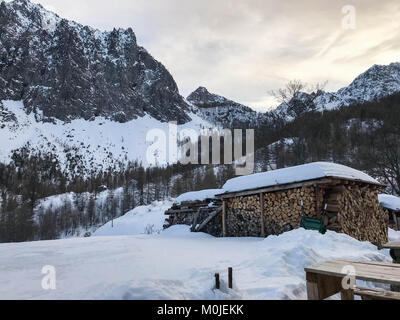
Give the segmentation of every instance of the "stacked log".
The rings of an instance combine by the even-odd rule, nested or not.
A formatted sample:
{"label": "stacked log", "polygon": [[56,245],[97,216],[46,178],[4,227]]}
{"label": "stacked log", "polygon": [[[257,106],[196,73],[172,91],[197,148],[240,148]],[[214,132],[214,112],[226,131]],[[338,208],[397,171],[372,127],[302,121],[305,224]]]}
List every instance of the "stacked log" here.
{"label": "stacked log", "polygon": [[368,186],[349,185],[349,186],[341,186],[342,191],[338,201],[340,208],[338,215],[338,222],[342,229],[339,231],[345,233],[361,241],[368,241],[377,244],[385,244],[388,240],[388,216],[381,207],[378,200],[378,191]]}
{"label": "stacked log", "polygon": [[251,195],[253,196],[230,198],[232,199],[227,200],[227,211],[226,220],[227,232],[227,236],[252,236],[256,237],[260,236],[260,229],[261,231],[260,222],[261,220],[259,195]]}
{"label": "stacked log", "polygon": [[[227,208],[226,223],[228,236],[261,236],[261,221],[264,221],[264,227],[265,235],[276,235],[299,227],[303,215],[322,219],[328,230],[345,233],[361,241],[370,241],[371,243],[382,244],[388,242],[388,216],[381,207],[378,200],[378,191],[375,186],[363,184],[342,184],[338,186],[305,187],[263,194],[264,200],[264,210],[261,214],[260,194],[231,198],[227,200]],[[263,213],[263,220],[260,218]]]}
{"label": "stacked log", "polygon": [[[217,199],[206,199],[202,201],[197,201],[183,202],[178,204],[174,203],[165,213],[168,217],[166,218],[165,223],[163,227],[165,229],[173,225],[182,224],[186,225],[193,226],[195,221],[195,224],[199,224],[203,221],[208,218],[209,214],[221,206],[222,204],[221,200]],[[222,236],[221,215],[216,215],[213,219],[209,221],[205,227],[200,231],[208,233],[215,236]]]}
{"label": "stacked log", "polygon": [[[264,194],[264,210],[263,215],[265,235],[276,235],[295,228],[299,226],[304,211],[305,216],[314,217],[317,215],[317,210],[316,193],[314,187],[303,187],[284,191]],[[227,206],[228,207],[226,220],[227,224],[227,234],[230,236],[260,236],[261,230],[261,214],[260,195],[252,195],[250,196],[243,196],[229,199]],[[318,193],[320,204],[322,204],[323,196],[323,189]],[[301,205],[303,201],[303,211]]]}
{"label": "stacked log", "polygon": [[[291,189],[286,191],[273,193],[268,193],[264,195],[265,207],[266,214],[265,219],[266,222],[273,221],[282,227],[285,225],[289,224],[292,229],[298,227],[300,224],[303,214],[308,217],[317,217],[317,210],[316,191],[314,187],[302,187],[304,188]],[[318,193],[320,206],[320,209],[322,205],[323,193],[321,189]],[[303,210],[301,205],[303,202]]]}

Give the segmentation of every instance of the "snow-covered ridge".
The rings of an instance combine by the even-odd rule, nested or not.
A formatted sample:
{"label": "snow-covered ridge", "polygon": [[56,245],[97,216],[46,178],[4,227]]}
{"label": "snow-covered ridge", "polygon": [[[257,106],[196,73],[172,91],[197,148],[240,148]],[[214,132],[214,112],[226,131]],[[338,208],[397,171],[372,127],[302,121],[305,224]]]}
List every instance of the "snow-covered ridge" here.
{"label": "snow-covered ridge", "polygon": [[[146,158],[146,153],[148,148],[153,142],[146,142],[146,136],[150,129],[161,129],[168,138],[169,124],[155,119],[149,115],[123,123],[119,123],[99,116],[91,121],[80,119],[73,120],[67,123],[59,120],[52,122],[43,122],[36,118],[33,113],[27,114],[22,101],[2,101],[3,110],[0,114],[0,121],[2,116],[12,120],[6,121],[0,127],[0,162],[9,163],[11,159],[12,151],[29,144],[33,150],[39,150],[43,153],[47,152],[56,155],[62,167],[68,175],[82,171],[85,174],[89,174],[92,170],[97,171],[112,168],[120,162],[125,164],[128,160],[141,162],[145,166],[149,165]],[[211,124],[192,114],[192,121],[178,126],[178,131],[185,129],[192,129],[199,133],[204,128],[212,128]],[[70,165],[73,159],[77,160],[77,167],[72,170]],[[160,165],[167,164],[159,162]]]}
{"label": "snow-covered ridge", "polygon": [[233,192],[259,188],[310,180],[326,177],[332,177],[367,182],[365,183],[379,184],[378,181],[366,174],[360,171],[340,164],[325,162],[314,162],[306,164],[280,169],[233,178],[227,181],[223,186],[224,192]]}
{"label": "snow-covered ridge", "polygon": [[177,121],[182,124],[191,120],[187,113],[188,105],[180,94],[177,86],[171,75],[161,63],[156,60],[142,47],[137,44],[136,37],[132,29],[116,29],[105,32],[64,19],[38,5],[26,0],[15,0],[10,2],[2,2],[0,6],[0,53],[1,57],[0,68],[0,97],[4,100],[23,100],[29,112],[42,113],[44,121],[55,118],[65,121],[81,118],[88,120],[94,117],[100,116],[120,122],[125,122],[148,114],[161,121]]}
{"label": "snow-covered ridge", "polygon": [[375,101],[400,92],[400,62],[395,62],[388,65],[374,65],[366,71],[355,78],[352,83],[347,86],[342,88],[336,92],[326,92],[321,90],[310,94],[299,92],[288,104],[283,103],[272,112],[275,115],[279,115],[288,120],[292,120],[299,114],[310,111],[321,111],[337,109],[341,107],[365,103]]}
{"label": "snow-covered ridge", "polygon": [[257,112],[249,107],[228,99],[224,97],[210,92],[204,87],[199,87],[186,98],[187,102],[192,106],[192,111],[204,119],[221,127],[238,128],[254,128],[263,124],[268,118],[266,114]]}

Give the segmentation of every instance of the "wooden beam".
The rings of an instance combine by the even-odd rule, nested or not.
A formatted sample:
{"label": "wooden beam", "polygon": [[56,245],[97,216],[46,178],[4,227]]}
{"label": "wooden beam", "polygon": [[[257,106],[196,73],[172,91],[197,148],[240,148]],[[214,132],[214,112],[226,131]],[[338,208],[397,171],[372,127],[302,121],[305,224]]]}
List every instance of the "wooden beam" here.
{"label": "wooden beam", "polygon": [[231,290],[233,287],[233,271],[232,267],[229,267],[228,270],[228,286]]}
{"label": "wooden beam", "polygon": [[219,273],[215,273],[215,287],[216,289],[220,289],[220,280]]}
{"label": "wooden beam", "polygon": [[226,200],[223,200],[222,205],[222,232],[224,238],[226,235]]}
{"label": "wooden beam", "polygon": [[265,233],[264,218],[264,199],[262,191],[260,194],[260,205],[261,217],[260,221],[261,225],[261,237],[265,237]]}
{"label": "wooden beam", "polygon": [[221,212],[221,210],[223,209],[219,208],[210,213],[208,217],[203,221],[197,229],[195,229],[195,231],[199,231],[203,229],[205,225],[209,223],[217,214]]}
{"label": "wooden beam", "polygon": [[346,289],[342,289],[340,293],[341,293],[341,300],[354,300],[354,290],[350,289],[344,290]]}
{"label": "wooden beam", "polygon": [[315,179],[303,181],[301,182],[284,184],[266,187],[233,192],[225,193],[216,195],[216,198],[221,199],[231,198],[241,196],[253,195],[261,192],[266,193],[270,192],[281,191],[295,188],[306,187],[312,186],[317,184],[319,185],[326,184],[325,188],[333,184],[347,184],[351,181],[352,182],[357,182],[361,184],[374,186],[378,188],[383,189],[387,187],[385,185],[369,183],[361,181],[355,180],[346,180],[334,177],[324,177],[326,178]]}
{"label": "wooden beam", "polygon": [[320,189],[317,183],[315,186],[315,197],[316,213],[317,217],[320,217],[321,216],[320,207]]}
{"label": "wooden beam", "polygon": [[307,288],[307,292],[308,300],[322,300],[327,298],[341,291],[341,282],[342,278],[333,276],[329,276],[310,272],[306,272]]}
{"label": "wooden beam", "polygon": [[400,300],[400,294],[399,292],[389,291],[371,288],[361,287],[356,287],[354,290],[354,294],[360,296],[365,300]]}
{"label": "wooden beam", "polygon": [[310,186],[312,186],[316,184],[328,184],[333,182],[333,180],[328,178],[321,178],[323,179],[315,180],[311,180],[303,182],[280,185],[279,185],[268,187],[248,190],[228,193],[220,194],[216,195],[217,198],[226,199],[241,196],[245,196],[252,195],[263,192],[264,193],[274,192],[279,191],[298,188]]}
{"label": "wooden beam", "polygon": [[199,208],[196,212],[194,216],[192,224],[191,231],[192,232],[197,231],[195,230],[196,228],[198,218],[201,208]]}

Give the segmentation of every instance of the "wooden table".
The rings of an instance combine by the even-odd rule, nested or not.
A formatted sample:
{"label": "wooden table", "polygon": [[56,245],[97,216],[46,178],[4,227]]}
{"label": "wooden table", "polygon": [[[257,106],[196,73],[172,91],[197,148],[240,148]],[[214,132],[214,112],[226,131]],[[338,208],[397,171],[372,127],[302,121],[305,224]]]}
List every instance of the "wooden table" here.
{"label": "wooden table", "polygon": [[308,300],[321,300],[340,292],[341,294],[342,300],[354,300],[354,291],[351,289],[344,289],[342,285],[342,281],[345,276],[348,276],[346,269],[354,268],[356,280],[360,280],[378,282],[393,285],[400,285],[400,264],[385,263],[379,262],[364,262],[349,260],[344,260],[341,259],[328,261],[314,265],[305,269],[306,273]]}
{"label": "wooden table", "polygon": [[382,248],[389,249],[390,249],[390,254],[393,259],[393,262],[396,263],[400,263],[400,242],[390,242],[382,246]]}

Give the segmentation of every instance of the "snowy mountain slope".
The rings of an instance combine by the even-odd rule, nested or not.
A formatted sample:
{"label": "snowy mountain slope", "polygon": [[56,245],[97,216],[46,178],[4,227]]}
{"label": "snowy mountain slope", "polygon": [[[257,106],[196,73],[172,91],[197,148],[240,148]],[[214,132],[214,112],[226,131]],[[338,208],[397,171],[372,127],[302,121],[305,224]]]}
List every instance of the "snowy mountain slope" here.
{"label": "snowy mountain slope", "polygon": [[28,112],[41,113],[44,121],[51,121],[55,118],[66,121],[83,118],[87,120],[100,116],[120,122],[125,122],[147,115],[161,121],[177,120],[180,124],[190,121],[187,104],[179,93],[175,81],[163,65],[157,61],[143,48],[138,45],[132,29],[115,29],[110,32],[104,32],[64,19],[38,5],[26,0],[15,0],[0,3],[0,100],[23,100]]}
{"label": "snowy mountain slope", "polygon": [[262,124],[268,120],[266,114],[257,112],[248,107],[219,95],[211,93],[204,87],[199,87],[186,98],[189,103],[193,106],[192,110],[202,118],[223,128],[255,128]]}
{"label": "snowy mountain slope", "polygon": [[[201,233],[189,233],[189,226],[178,225],[170,228],[158,235],[144,235],[80,238],[20,243],[0,244],[0,299],[306,299],[306,288],[304,267],[329,259],[344,258],[368,261],[391,261],[387,250],[379,250],[368,242],[360,242],[346,235],[328,231],[324,236],[317,232],[298,229],[276,236],[271,236],[265,239],[257,238],[217,238]],[[40,285],[43,277],[41,270],[44,265],[53,265],[56,270],[56,290],[43,290]],[[234,289],[230,290],[226,288],[227,267],[234,267]],[[220,272],[222,283],[221,290],[214,290],[214,272]]]}
{"label": "snowy mountain slope", "polygon": [[[91,199],[93,203],[92,211],[93,217],[90,224],[81,222],[76,224],[72,223],[69,229],[65,224],[57,233],[54,229],[54,234],[58,238],[81,237],[93,233],[96,229],[104,224],[110,217],[112,213],[117,217],[121,216],[123,209],[123,188],[121,187],[114,190],[106,190],[99,192],[95,195],[88,192],[80,193],[68,192],[70,193],[59,194],[40,199],[37,203],[34,209],[34,221],[38,227],[45,224],[44,219],[50,217],[57,217],[59,221],[64,220],[60,215],[68,216],[75,216],[79,214],[86,219],[90,215],[89,210]],[[114,206],[116,212],[110,213],[112,206]],[[79,219],[74,217],[77,222]],[[114,203],[110,203],[111,199]]]}
{"label": "snowy mountain slope", "polygon": [[342,88],[336,92],[325,92],[320,90],[316,92],[309,94],[302,92],[297,93],[293,99],[288,103],[283,103],[271,113],[274,115],[283,117],[290,121],[300,114],[311,111],[320,111],[336,109],[345,106],[360,104],[381,99],[394,94],[400,92],[400,63],[396,62],[388,65],[374,65],[365,72],[356,77],[354,81],[349,86]]}
{"label": "snowy mountain slope", "polygon": [[[117,166],[119,162],[139,160],[145,166],[149,165],[146,159],[146,150],[152,143],[146,141],[146,134],[153,129],[159,129],[164,132],[168,141],[169,124],[158,120],[148,115],[124,123],[120,123],[101,117],[97,117],[90,122],[83,119],[76,119],[69,122],[64,122],[60,120],[54,120],[54,122],[43,122],[32,114],[27,114],[22,101],[2,101],[3,106],[1,116],[10,120],[2,122],[0,126],[0,161],[7,164],[11,159],[12,151],[29,144],[32,151],[48,152],[55,154],[63,170],[69,175],[76,173],[88,174],[92,171],[100,171]],[[191,113],[192,121],[178,126],[178,132],[185,128],[191,128],[200,134],[200,130],[204,128],[211,128],[212,124]]]}
{"label": "snowy mountain slope", "polygon": [[125,235],[152,234],[156,234],[162,231],[166,216],[164,212],[172,206],[173,202],[172,200],[167,200],[165,201],[154,201],[151,205],[143,206],[139,206],[121,216],[113,221],[108,222],[96,230],[93,234],[93,236],[102,236]]}

